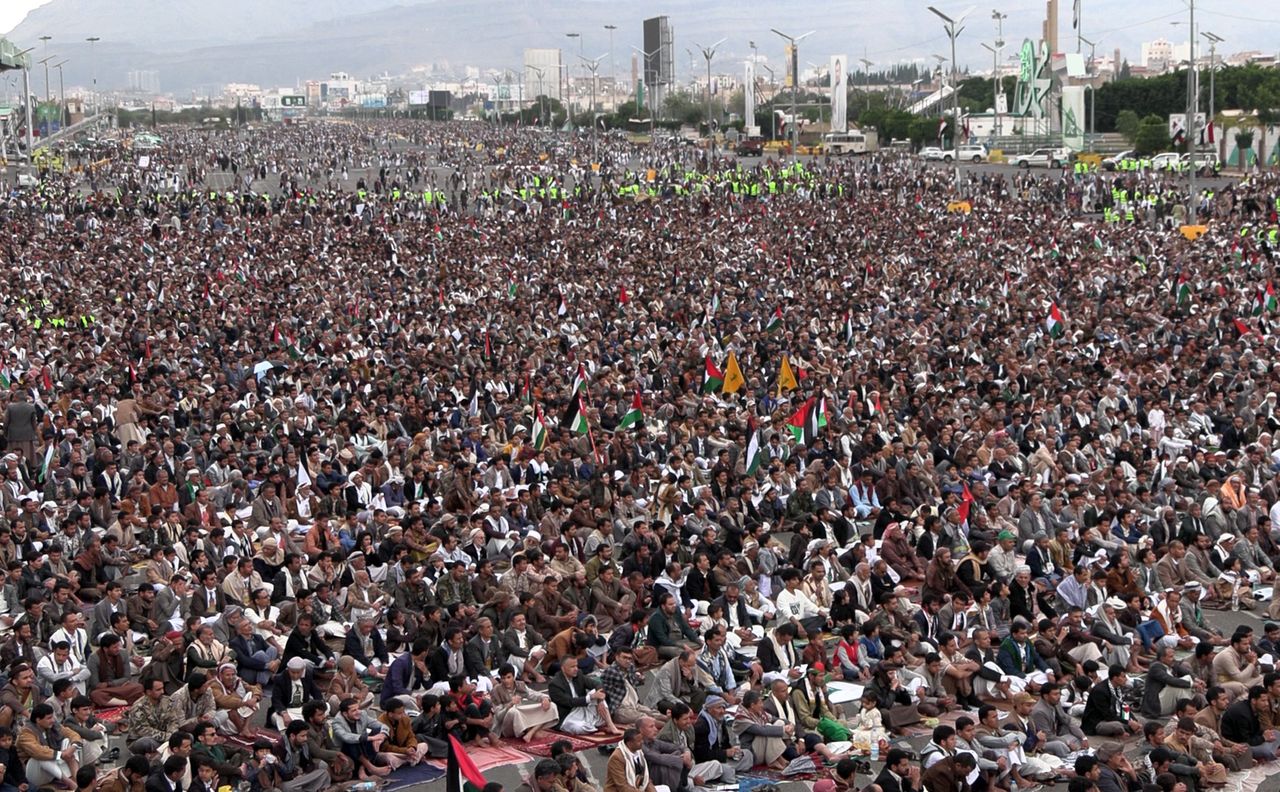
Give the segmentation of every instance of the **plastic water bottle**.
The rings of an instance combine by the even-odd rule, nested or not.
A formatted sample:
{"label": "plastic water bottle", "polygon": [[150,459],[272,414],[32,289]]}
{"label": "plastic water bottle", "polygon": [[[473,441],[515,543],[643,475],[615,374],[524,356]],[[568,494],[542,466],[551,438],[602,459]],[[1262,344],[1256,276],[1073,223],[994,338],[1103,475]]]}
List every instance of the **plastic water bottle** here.
{"label": "plastic water bottle", "polygon": [[366,780],[354,784],[349,787],[349,792],[374,792],[378,786],[374,781]]}
{"label": "plastic water bottle", "polygon": [[870,749],[870,757],[872,762],[878,761],[879,759],[880,748],[878,740],[873,740]]}
{"label": "plastic water bottle", "polygon": [[1231,611],[1239,611],[1240,607],[1239,594],[1238,589],[1233,588],[1233,592],[1231,604]]}

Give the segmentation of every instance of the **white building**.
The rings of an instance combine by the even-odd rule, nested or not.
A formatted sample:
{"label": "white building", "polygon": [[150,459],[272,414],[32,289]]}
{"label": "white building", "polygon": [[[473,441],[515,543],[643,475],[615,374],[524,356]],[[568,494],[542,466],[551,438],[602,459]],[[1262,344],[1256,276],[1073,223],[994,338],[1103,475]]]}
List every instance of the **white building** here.
{"label": "white building", "polygon": [[1173,45],[1168,41],[1161,38],[1151,42],[1144,42],[1141,46],[1141,65],[1153,71],[1162,71],[1174,60]]}

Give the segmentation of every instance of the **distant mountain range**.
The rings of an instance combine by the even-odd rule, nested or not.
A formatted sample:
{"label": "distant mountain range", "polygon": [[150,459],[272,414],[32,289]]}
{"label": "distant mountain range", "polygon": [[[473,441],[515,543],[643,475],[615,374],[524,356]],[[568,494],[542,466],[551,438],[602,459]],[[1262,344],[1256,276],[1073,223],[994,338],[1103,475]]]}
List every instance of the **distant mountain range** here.
{"label": "distant mountain range", "polygon": [[[796,36],[814,28],[817,32],[801,44],[800,60],[825,64],[831,53],[847,53],[854,64],[865,52],[881,67],[930,55],[950,52],[940,24],[921,3],[886,3],[873,0],[831,0],[825,3],[783,0],[752,4],[723,0],[677,0],[624,4],[608,0],[366,0],[353,3],[323,0],[53,0],[31,12],[7,37],[21,46],[40,45],[38,36],[53,35],[47,51],[71,60],[65,69],[66,84],[88,84],[95,75],[103,89],[124,88],[128,70],[156,70],[163,92],[199,93],[229,82],[259,83],[265,87],[287,86],[342,70],[361,78],[386,72],[397,74],[421,67],[519,68],[525,47],[561,47],[569,60],[580,47],[564,33],[582,32],[582,53],[592,58],[610,51],[607,23],[617,25],[614,59],[620,76],[629,76],[632,47],[642,44],[641,19],[667,13],[675,30],[677,70],[682,79],[690,72],[688,49],[729,37],[716,56],[715,70],[738,73],[753,41],[776,69],[781,66],[783,41],[769,30],[772,26]],[[983,11],[968,20],[957,60],[987,69],[991,63],[978,41],[995,38],[994,24]],[[1117,0],[1085,4],[1100,21],[1091,28],[1114,27],[1143,12]],[[1005,38],[1013,43],[1040,30],[1041,9],[1013,11],[1005,22]],[[1071,37],[1070,2],[1062,0],[1062,36]],[[1170,36],[1166,22],[1146,32]],[[43,73],[34,72],[34,89],[43,90]],[[101,37],[92,52],[84,38]],[[1126,54],[1136,63],[1139,54],[1131,47]],[[705,62],[697,55],[694,67],[701,72]],[[1107,48],[1126,41],[1102,41]],[[1143,36],[1142,28],[1122,35]]]}

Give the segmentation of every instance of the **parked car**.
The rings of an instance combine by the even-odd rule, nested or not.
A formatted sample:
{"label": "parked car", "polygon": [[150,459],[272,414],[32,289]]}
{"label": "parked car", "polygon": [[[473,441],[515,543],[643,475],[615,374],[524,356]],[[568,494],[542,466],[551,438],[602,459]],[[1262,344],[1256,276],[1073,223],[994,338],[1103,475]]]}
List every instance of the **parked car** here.
{"label": "parked car", "polygon": [[943,150],[937,147],[925,147],[920,150],[919,157],[926,161],[943,161],[946,154]]}
{"label": "parked car", "polygon": [[739,140],[735,147],[734,151],[737,156],[759,156],[763,154],[764,146],[764,139],[758,138],[746,138]]}
{"label": "parked car", "polygon": [[989,154],[985,145],[979,144],[963,145],[959,146],[956,152],[956,158],[962,161],[970,161],[974,163],[985,162],[988,158]]}
{"label": "parked car", "polygon": [[[1196,151],[1195,156],[1196,175],[1207,176],[1215,175],[1221,168],[1220,160],[1216,151]],[[1186,170],[1190,161],[1190,155],[1185,153],[1180,156],[1180,165],[1182,170]]]}
{"label": "parked car", "polygon": [[1008,159],[1008,164],[1014,166],[1026,169],[1032,167],[1060,168],[1069,163],[1071,156],[1070,150],[1063,148],[1043,148],[1034,150],[1030,153],[1013,156]]}
{"label": "parked car", "polygon": [[1101,163],[1104,170],[1109,171],[1114,171],[1121,167],[1119,163],[1129,160],[1137,159],[1134,150],[1128,150],[1119,153],[1111,157],[1104,158]]}
{"label": "parked car", "polygon": [[1151,168],[1156,171],[1173,170],[1181,170],[1181,164],[1182,156],[1176,152],[1166,152],[1154,156],[1151,160]]}
{"label": "parked car", "polygon": [[33,189],[39,186],[39,181],[38,177],[30,173],[22,172],[17,174],[16,179],[16,186],[21,189]]}

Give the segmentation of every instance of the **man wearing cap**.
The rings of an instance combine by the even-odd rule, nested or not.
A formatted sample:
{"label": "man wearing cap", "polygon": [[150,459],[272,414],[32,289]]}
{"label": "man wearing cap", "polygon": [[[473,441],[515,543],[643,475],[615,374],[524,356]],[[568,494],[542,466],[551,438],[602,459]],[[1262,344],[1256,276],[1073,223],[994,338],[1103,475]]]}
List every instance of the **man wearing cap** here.
{"label": "man wearing cap", "polygon": [[749,771],[755,762],[750,750],[734,744],[731,727],[725,722],[726,702],[722,697],[713,694],[707,697],[693,727],[693,738],[692,749],[695,766],[711,763],[719,764],[719,776],[714,771],[697,773],[706,781],[718,780],[724,784],[736,783],[737,773]]}
{"label": "man wearing cap", "polygon": [[271,683],[271,707],[278,729],[283,730],[288,723],[302,718],[302,707],[305,702],[322,698],[319,690],[314,681],[308,662],[300,657],[294,657],[287,661],[285,672],[276,674]]}
{"label": "man wearing cap", "polygon": [[1196,638],[1199,642],[1222,646],[1226,645],[1227,641],[1219,629],[1206,621],[1200,600],[1203,593],[1203,586],[1198,581],[1189,581],[1182,586],[1182,597],[1179,604],[1181,616],[1181,624],[1187,631],[1190,636]]}

